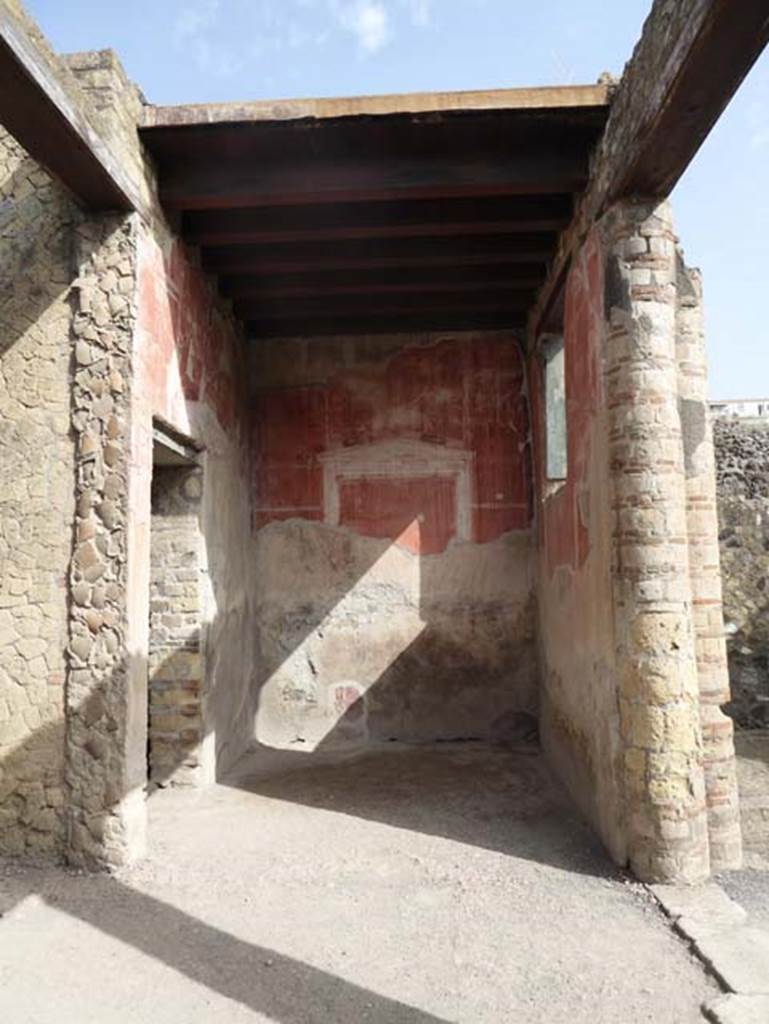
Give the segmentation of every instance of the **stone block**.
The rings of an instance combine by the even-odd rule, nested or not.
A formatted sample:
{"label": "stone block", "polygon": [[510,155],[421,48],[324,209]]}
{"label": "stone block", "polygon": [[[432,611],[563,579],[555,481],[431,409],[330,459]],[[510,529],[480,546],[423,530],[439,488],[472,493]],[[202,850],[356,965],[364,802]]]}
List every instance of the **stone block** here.
{"label": "stone block", "polygon": [[706,1004],[704,1011],[706,1018],[714,1024],[765,1024],[769,1019],[769,995],[741,995],[729,994],[720,997]]}

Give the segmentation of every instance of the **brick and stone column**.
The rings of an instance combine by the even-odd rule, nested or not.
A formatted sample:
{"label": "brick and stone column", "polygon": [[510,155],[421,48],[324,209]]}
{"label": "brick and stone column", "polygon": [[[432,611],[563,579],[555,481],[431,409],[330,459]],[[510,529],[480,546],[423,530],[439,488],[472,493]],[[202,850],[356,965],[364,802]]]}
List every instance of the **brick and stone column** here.
{"label": "brick and stone column", "polygon": [[608,416],[613,529],[612,582],[615,608],[616,666],[625,787],[626,828],[630,866],[642,880],[696,882],[709,875],[709,858],[697,668],[689,571],[686,488],[678,402],[676,351],[676,261],[675,244],[668,206],[626,202],[612,208],[601,223],[605,252],[605,307],[607,316],[604,362]]}
{"label": "brick and stone column", "polygon": [[713,440],[707,405],[707,370],[703,323],[702,284],[699,272],[686,267],[679,252],[677,264],[676,352],[678,375],[679,405],[683,442],[689,560],[703,741],[711,868],[715,870],[738,867],[741,861],[741,838],[732,722],[719,707],[729,700],[729,681],[723,620]]}

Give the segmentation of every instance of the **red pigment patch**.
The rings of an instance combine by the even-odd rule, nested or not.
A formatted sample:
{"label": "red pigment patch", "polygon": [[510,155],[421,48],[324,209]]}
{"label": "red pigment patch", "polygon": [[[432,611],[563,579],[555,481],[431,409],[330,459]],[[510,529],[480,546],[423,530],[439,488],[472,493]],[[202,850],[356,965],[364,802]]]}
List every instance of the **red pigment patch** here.
{"label": "red pigment patch", "polygon": [[[388,360],[338,373],[325,386],[264,389],[256,395],[253,408],[254,478],[257,526],[290,515],[315,520],[323,516],[322,454],[395,439],[411,440],[468,452],[471,457],[469,507],[470,540],[490,542],[508,530],[527,529],[531,519],[532,487],[528,464],[529,422],[524,369],[518,348],[508,341],[477,337],[447,339],[435,345],[405,347]],[[367,483],[356,497],[348,492],[341,522],[365,535],[389,537],[411,550],[427,553],[444,549],[455,529],[456,511],[445,490],[455,485],[439,477],[435,495],[425,494],[423,484],[412,480],[388,481],[374,494]],[[451,512],[439,507],[444,501]]]}
{"label": "red pigment patch", "polygon": [[442,552],[456,532],[456,491],[454,479],[432,475],[427,477],[393,478],[380,477],[340,480],[340,523],[363,536],[387,538],[413,553],[428,555]]}

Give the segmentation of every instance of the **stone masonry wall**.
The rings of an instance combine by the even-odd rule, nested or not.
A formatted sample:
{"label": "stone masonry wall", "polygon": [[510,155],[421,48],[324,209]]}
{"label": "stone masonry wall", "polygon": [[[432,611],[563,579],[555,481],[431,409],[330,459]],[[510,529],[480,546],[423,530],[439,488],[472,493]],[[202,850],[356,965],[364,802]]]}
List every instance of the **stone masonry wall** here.
{"label": "stone masonry wall", "polygon": [[69,576],[71,592],[70,671],[67,693],[67,775],[70,809],[68,853],[72,861],[90,866],[121,863],[129,850],[140,851],[144,843],[143,782],[146,695],[132,685],[135,655],[127,647],[128,589],[130,585],[127,562],[129,446],[133,340],[136,318],[136,216],[87,220],[77,229],[77,306],[73,320],[75,370],[72,397],[72,423],[77,443],[75,545]]}
{"label": "stone masonry wall", "polygon": [[732,700],[726,709],[738,726],[745,729],[769,727],[769,423],[749,420],[715,419],[713,426],[717,465],[719,534],[724,595],[724,606]]}
{"label": "stone masonry wall", "polygon": [[74,276],[73,229],[81,217],[66,195],[15,142],[0,130],[0,853],[50,854],[61,850],[64,832],[64,715],[67,627],[67,567],[72,545],[74,452],[70,419],[71,360],[69,287]]}

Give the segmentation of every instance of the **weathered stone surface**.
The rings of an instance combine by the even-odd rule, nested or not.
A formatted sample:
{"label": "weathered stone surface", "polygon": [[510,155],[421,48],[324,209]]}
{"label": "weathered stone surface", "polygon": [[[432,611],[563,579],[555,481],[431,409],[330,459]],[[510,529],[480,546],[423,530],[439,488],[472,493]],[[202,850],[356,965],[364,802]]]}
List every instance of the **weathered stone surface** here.
{"label": "weathered stone surface", "polygon": [[70,555],[74,509],[73,489],[74,449],[66,427],[70,403],[70,322],[68,287],[76,275],[71,253],[71,233],[81,216],[62,190],[0,129],[0,435],[0,749],[0,853],[39,855],[59,851],[63,842],[63,716],[67,605],[61,582]]}
{"label": "weathered stone surface", "polygon": [[[79,457],[75,474],[76,526],[77,543],[68,576],[72,594],[70,651],[74,662],[90,668],[68,692],[66,719],[71,847],[67,852],[72,861],[88,866],[118,864],[143,849],[143,812],[135,814],[136,802],[130,798],[132,762],[128,707],[137,698],[130,693],[125,633],[127,611],[126,532],[120,528],[126,517],[129,484],[128,399],[124,395],[119,402],[110,395],[110,376],[120,366],[130,374],[129,356],[135,329],[136,219],[129,216],[96,219],[77,235],[77,285],[80,297],[77,334],[91,339],[92,350],[104,355],[89,362],[76,358],[72,385],[73,423]],[[118,278],[108,267],[115,259],[126,263],[133,271],[134,287],[112,312],[104,301],[117,292]]]}
{"label": "weathered stone surface", "polygon": [[749,995],[769,995],[769,932],[753,927],[744,926],[737,928],[729,928],[722,931],[705,933],[693,938],[699,954],[734,993]]}
{"label": "weathered stone surface", "polygon": [[740,728],[769,728],[769,424],[758,421],[715,419],[713,427],[717,461],[719,533],[731,692],[731,701],[726,709]]}
{"label": "weathered stone surface", "polygon": [[704,1010],[706,1017],[715,1024],[765,1024],[769,1017],[769,995],[739,995],[729,994],[708,1003]]}
{"label": "weathered stone surface", "polygon": [[711,932],[723,930],[741,925],[746,921],[747,913],[741,906],[729,898],[720,886],[714,883],[690,887],[664,885],[652,885],[652,890],[669,916],[693,939]]}
{"label": "weathered stone surface", "polygon": [[265,527],[259,534],[254,569],[258,598],[254,609],[259,655],[252,678],[251,702],[254,709],[254,739],[265,746],[297,751],[348,749],[373,741],[489,738],[495,721],[511,710],[537,710],[533,607],[526,569],[529,546],[528,533],[511,533],[486,545],[454,544],[443,553],[423,560],[385,540],[355,536],[351,531],[295,519]]}
{"label": "weathered stone surface", "polygon": [[709,855],[712,872],[739,867],[741,862],[741,840],[732,724],[720,708],[729,698],[729,680],[723,622],[721,576],[718,552],[718,522],[715,503],[716,475],[712,433],[707,403],[707,372],[701,275],[686,265],[680,251],[677,260],[676,353],[678,388],[678,405],[683,448],[686,497],[686,522],[700,708],[706,798],[708,806]]}

